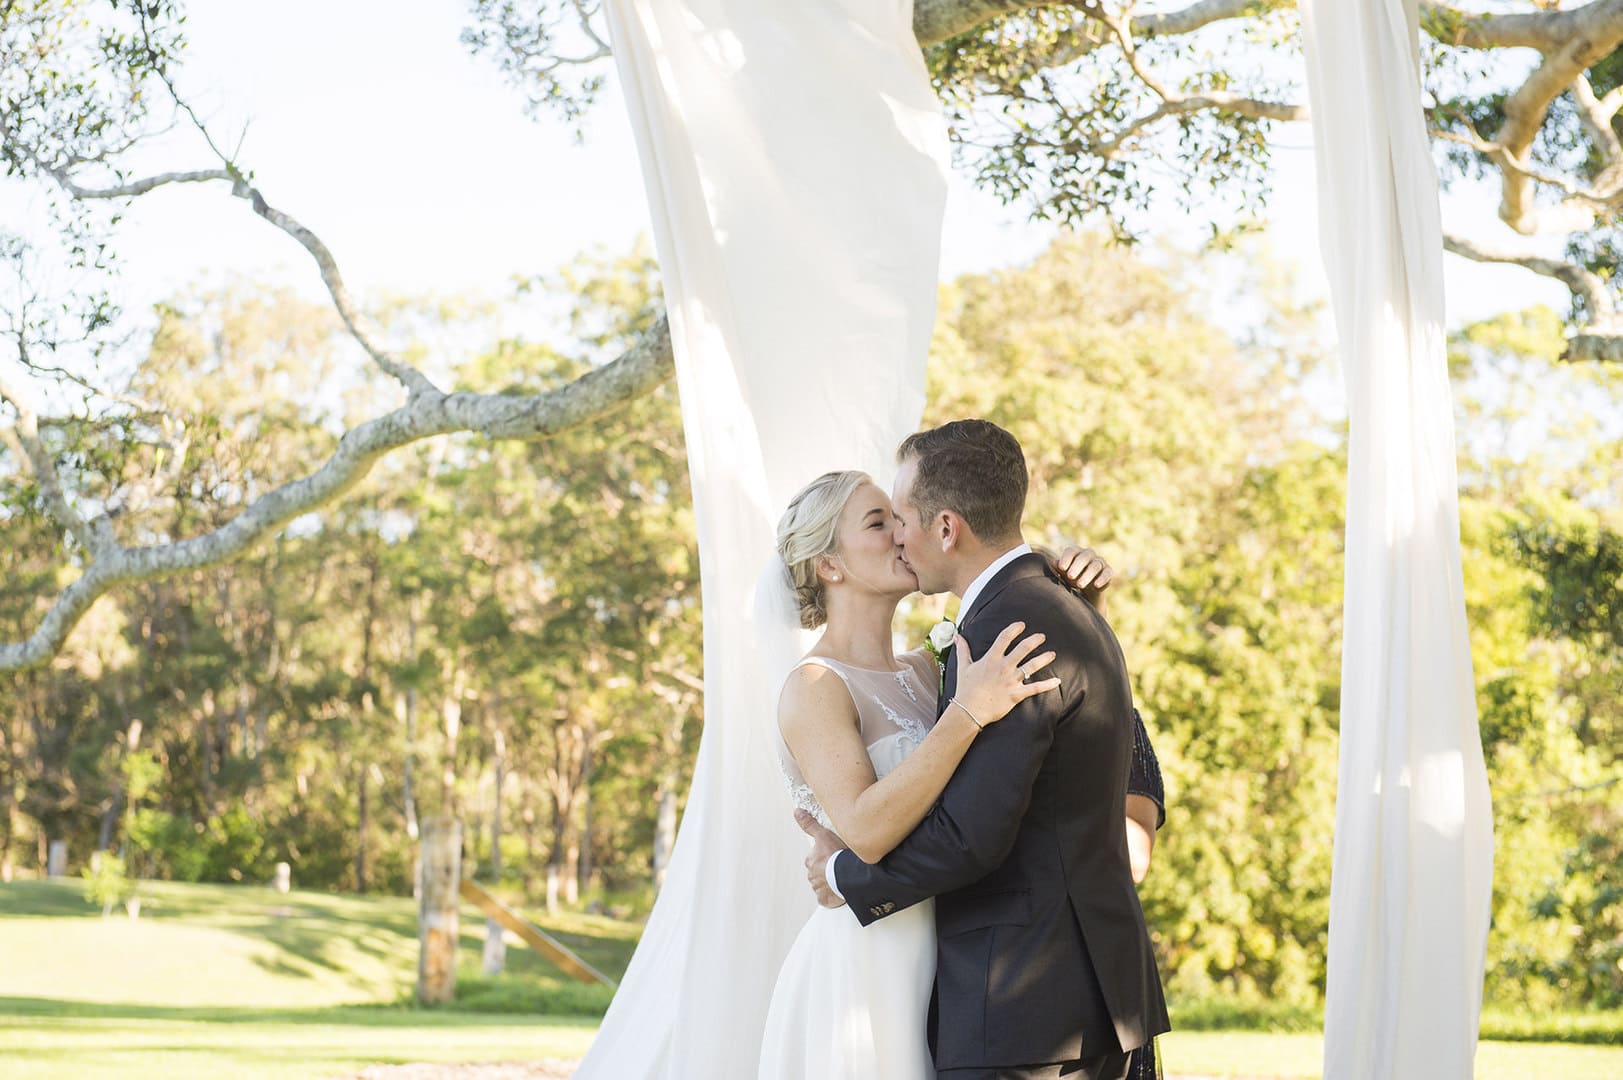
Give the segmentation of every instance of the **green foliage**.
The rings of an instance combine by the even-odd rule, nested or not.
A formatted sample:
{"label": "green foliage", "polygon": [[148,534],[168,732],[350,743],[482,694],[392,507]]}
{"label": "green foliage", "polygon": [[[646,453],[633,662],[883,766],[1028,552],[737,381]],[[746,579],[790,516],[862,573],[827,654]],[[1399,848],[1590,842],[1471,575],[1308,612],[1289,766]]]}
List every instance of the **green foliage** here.
{"label": "green foliage", "polygon": [[[698,566],[677,402],[669,389],[632,404],[609,423],[531,445],[452,439],[389,458],[351,501],[299,522],[245,560],[134,588],[93,611],[60,664],[0,685],[0,860],[61,837],[80,860],[104,838],[141,879],[265,882],[281,860],[306,889],[410,893],[414,851],[408,821],[450,812],[465,822],[465,866],[518,905],[647,911],[658,803],[686,791],[702,719]],[[930,421],[983,414],[1016,432],[1032,466],[1029,536],[1051,544],[1075,539],[1101,548],[1121,573],[1110,607],[1169,786],[1169,817],[1142,893],[1165,975],[1195,1024],[1304,1024],[1321,997],[1338,725],[1344,430],[1309,405],[1323,370],[1315,312],[1296,303],[1291,274],[1246,237],[1201,256],[1135,249],[1074,235],[1029,264],[944,287],[930,376]],[[1561,318],[1538,308],[1466,328],[1455,339],[1465,591],[1498,840],[1488,997],[1526,1012],[1618,1004],[1621,659],[1616,598],[1623,475],[1623,377],[1559,364]],[[277,294],[242,286],[168,306],[138,388],[185,418],[194,446],[171,491],[126,524],[151,537],[194,534],[330,450],[334,428],[376,388],[337,366],[331,316]],[[574,348],[489,337],[480,308],[406,300],[393,318],[452,320],[445,330],[485,343],[453,381],[485,391],[531,392],[559,385],[615,352],[653,316],[658,288],[646,248],[625,258],[593,257],[524,287],[566,310]],[[0,546],[0,618],[22,626],[53,589],[54,534],[0,442],[0,510],[18,543]],[[601,1003],[510,956],[508,975],[464,984],[478,1007],[590,1012]],[[918,641],[945,601],[919,597],[906,605],[897,632]],[[86,430],[86,462],[126,431]]]}
{"label": "green foliage", "polygon": [[86,901],[99,906],[105,911],[124,903],[136,894],[135,883],[128,873],[123,859],[105,851],[99,859],[81,871],[81,876],[85,884],[84,893]]}
{"label": "green foliage", "polygon": [[926,55],[948,118],[958,158],[973,170],[978,183],[1006,201],[1026,204],[1034,217],[1075,224],[1101,217],[1120,236],[1141,236],[1153,196],[1170,196],[1181,209],[1211,215],[1217,207],[1252,213],[1266,201],[1270,122],[1234,110],[1164,109],[1162,95],[1137,73],[1154,70],[1168,94],[1197,98],[1210,91],[1281,101],[1302,90],[1290,72],[1297,53],[1294,10],[1291,5],[1259,0],[1253,18],[1184,37],[1139,35],[1130,54],[1099,14],[1130,21],[1131,5],[1114,4],[1036,7],[991,21],[927,50]]}

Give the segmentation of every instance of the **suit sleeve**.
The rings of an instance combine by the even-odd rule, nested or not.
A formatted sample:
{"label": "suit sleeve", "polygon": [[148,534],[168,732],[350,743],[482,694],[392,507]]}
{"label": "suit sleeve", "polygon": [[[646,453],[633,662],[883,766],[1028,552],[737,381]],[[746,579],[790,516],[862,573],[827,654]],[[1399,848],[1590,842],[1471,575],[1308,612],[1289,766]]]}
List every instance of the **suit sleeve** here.
{"label": "suit sleeve", "polygon": [[[1030,802],[1037,776],[1054,740],[1055,727],[1064,712],[1064,698],[1081,690],[1062,683],[1061,689],[1029,698],[978,736],[936,804],[915,830],[877,864],[866,864],[847,851],[833,863],[839,891],[863,926],[941,893],[961,888],[983,877],[1002,864],[1013,847]],[[982,656],[1006,621],[982,615],[969,642],[972,656]],[[1028,625],[1028,631],[1046,628]]]}

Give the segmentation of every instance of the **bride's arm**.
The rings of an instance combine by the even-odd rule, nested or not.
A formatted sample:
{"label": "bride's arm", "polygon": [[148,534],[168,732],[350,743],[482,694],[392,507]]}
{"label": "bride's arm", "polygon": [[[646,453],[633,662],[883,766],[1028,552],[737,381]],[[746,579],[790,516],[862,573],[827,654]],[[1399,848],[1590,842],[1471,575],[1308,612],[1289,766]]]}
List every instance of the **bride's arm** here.
{"label": "bride's arm", "polygon": [[911,832],[934,804],[983,725],[1001,718],[1021,700],[1058,686],[1056,678],[1026,683],[1020,665],[1036,672],[1053,660],[1053,652],[1032,657],[1043,636],[1032,635],[1008,649],[1024,625],[1012,624],[980,661],[967,665],[961,658],[969,648],[960,639],[957,705],[949,708],[917,749],[882,779],[876,779],[849,692],[840,676],[822,665],[806,664],[792,673],[779,704],[779,728],[799,769],[845,845],[865,862],[877,862]]}

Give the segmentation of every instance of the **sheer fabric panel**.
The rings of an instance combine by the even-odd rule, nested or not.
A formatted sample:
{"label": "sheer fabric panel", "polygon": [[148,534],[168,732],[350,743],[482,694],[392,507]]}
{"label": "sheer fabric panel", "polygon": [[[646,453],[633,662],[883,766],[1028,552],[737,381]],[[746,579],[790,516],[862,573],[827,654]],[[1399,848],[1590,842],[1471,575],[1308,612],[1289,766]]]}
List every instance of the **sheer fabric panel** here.
{"label": "sheer fabric panel", "polygon": [[1328,1079],[1467,1080],[1472,1075],[1490,909],[1493,846],[1491,810],[1479,735],[1462,582],[1453,411],[1445,354],[1441,232],[1437,182],[1422,112],[1416,0],[1304,0],[1302,10],[1316,143],[1322,243],[1338,330],[1350,421],[1341,738],[1331,903],[1324,1076]]}
{"label": "sheer fabric panel", "polygon": [[887,484],[895,445],[917,426],[923,403],[924,367],[934,316],[947,157],[945,127],[911,28],[911,3],[892,0],[607,0],[616,60],[641,155],[671,323],[697,519],[705,621],[705,725],[693,784],[664,886],[623,984],[577,1077],[587,1080],[641,1080],[754,1076],[768,1000],[783,957],[814,905],[800,864],[805,848],[774,753],[776,690],[805,641],[789,621],[759,614],[756,584],[772,551],[776,520],[796,489],[826,470],[863,467]]}

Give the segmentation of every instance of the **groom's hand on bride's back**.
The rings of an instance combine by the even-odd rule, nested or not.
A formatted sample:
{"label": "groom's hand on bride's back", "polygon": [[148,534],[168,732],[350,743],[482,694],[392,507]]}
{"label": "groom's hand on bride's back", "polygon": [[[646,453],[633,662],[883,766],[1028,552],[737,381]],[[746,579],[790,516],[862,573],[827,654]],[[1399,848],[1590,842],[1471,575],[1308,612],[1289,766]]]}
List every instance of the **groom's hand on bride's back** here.
{"label": "groom's hand on bride's back", "polygon": [[821,906],[831,908],[843,906],[845,901],[832,890],[827,879],[827,866],[829,859],[839,851],[845,850],[845,846],[838,836],[820,824],[814,816],[804,810],[796,809],[795,819],[800,828],[812,838],[815,843],[805,859],[808,881]]}

